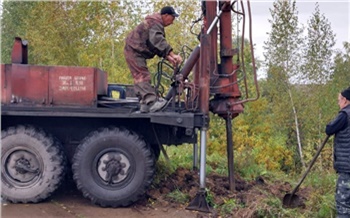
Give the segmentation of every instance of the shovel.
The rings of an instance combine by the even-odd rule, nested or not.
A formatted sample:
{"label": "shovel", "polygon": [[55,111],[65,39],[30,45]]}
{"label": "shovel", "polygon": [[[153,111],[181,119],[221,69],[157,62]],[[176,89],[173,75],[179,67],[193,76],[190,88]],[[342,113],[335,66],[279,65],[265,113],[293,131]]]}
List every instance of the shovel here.
{"label": "shovel", "polygon": [[283,205],[288,208],[295,208],[299,206],[301,201],[299,197],[300,196],[295,195],[295,194],[302,183],[306,177],[310,170],[314,164],[317,158],[318,157],[329,138],[330,137],[328,134],[318,149],[317,152],[313,158],[311,162],[303,176],[297,185],[289,195],[289,193],[284,196],[283,201]]}

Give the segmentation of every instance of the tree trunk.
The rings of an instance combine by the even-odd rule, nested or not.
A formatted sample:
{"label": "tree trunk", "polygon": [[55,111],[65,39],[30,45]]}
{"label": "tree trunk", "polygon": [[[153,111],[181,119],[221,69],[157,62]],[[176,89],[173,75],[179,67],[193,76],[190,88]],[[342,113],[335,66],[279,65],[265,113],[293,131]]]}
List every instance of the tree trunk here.
{"label": "tree trunk", "polygon": [[291,90],[289,88],[288,91],[290,97],[293,110],[295,124],[296,132],[297,136],[298,148],[299,153],[301,162],[304,168],[305,168],[305,163],[304,163],[302,150],[300,136],[299,126],[298,119],[297,111],[296,110],[292,96]]}

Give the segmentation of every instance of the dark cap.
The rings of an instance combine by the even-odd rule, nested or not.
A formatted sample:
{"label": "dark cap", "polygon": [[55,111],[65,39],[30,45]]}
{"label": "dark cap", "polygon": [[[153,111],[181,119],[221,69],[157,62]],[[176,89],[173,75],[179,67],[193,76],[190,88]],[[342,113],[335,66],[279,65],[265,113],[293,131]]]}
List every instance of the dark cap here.
{"label": "dark cap", "polygon": [[171,15],[175,17],[177,17],[180,15],[176,13],[173,7],[169,6],[166,6],[162,8],[160,14],[161,12],[161,15],[167,14]]}
{"label": "dark cap", "polygon": [[346,89],[341,92],[341,95],[346,98],[346,99],[350,101],[350,87]]}

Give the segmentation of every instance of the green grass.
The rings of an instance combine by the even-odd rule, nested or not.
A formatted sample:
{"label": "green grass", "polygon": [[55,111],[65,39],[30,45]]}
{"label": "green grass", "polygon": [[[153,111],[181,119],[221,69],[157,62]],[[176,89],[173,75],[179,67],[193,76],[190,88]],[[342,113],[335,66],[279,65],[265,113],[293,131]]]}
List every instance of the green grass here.
{"label": "green grass", "polygon": [[[193,147],[192,145],[188,145],[187,144],[180,146],[176,146],[164,147],[167,154],[170,160],[170,166],[173,170],[174,171],[179,167],[183,167],[189,169],[192,167]],[[161,152],[160,156],[159,161],[168,165],[168,164],[163,154]]]}
{"label": "green grass", "polygon": [[207,188],[206,189],[206,200],[209,205],[215,208],[218,206],[215,204],[214,197],[215,197],[213,192],[211,192],[211,190]]}
{"label": "green grass", "polygon": [[175,191],[171,192],[166,196],[168,200],[169,199],[172,202],[181,203],[179,204],[184,204],[188,202],[189,202],[190,198],[188,194],[182,193],[180,190],[176,189]]}
{"label": "green grass", "polygon": [[223,205],[221,205],[220,210],[221,214],[225,216],[227,216],[231,215],[233,210],[237,208],[243,208],[244,206],[240,204],[239,205],[236,201],[236,199],[235,199],[230,198],[232,199],[225,200]]}

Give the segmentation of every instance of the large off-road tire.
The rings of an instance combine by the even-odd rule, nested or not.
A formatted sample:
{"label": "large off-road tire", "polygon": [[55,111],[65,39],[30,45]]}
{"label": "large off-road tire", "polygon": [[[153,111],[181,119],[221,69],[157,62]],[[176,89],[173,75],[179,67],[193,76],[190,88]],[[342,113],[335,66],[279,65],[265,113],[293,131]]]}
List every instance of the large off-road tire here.
{"label": "large off-road tire", "polygon": [[1,132],[1,178],[2,184],[1,195],[3,199],[15,203],[35,203],[43,200],[49,197],[58,187],[64,177],[66,160],[61,147],[57,140],[41,131],[30,126],[19,126],[15,127],[11,127]]}
{"label": "large off-road tire", "polygon": [[153,179],[155,167],[155,163],[154,156],[149,147],[138,135],[127,130],[122,130],[118,128],[113,127],[109,128],[104,128],[91,133],[83,141],[78,147],[74,155],[72,168],[73,172],[73,177],[79,190],[83,193],[84,197],[88,198],[94,203],[103,207],[114,207],[127,206],[138,200],[147,190]]}

